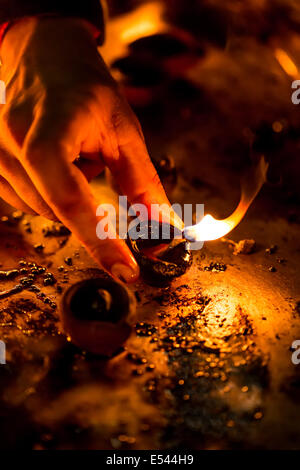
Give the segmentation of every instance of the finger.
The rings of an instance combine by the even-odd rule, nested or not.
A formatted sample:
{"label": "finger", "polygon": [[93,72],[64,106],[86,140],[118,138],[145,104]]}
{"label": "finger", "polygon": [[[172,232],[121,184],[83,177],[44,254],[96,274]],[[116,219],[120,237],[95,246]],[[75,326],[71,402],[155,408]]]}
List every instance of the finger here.
{"label": "finger", "polygon": [[[168,199],[156,170],[153,165],[149,156],[141,131],[134,118],[122,115],[115,123],[115,129],[118,146],[118,156],[114,158],[108,158],[106,162],[122,192],[127,195],[131,203],[141,203],[147,206],[149,212],[153,208],[153,204],[166,205],[169,209],[171,205]],[[168,218],[168,221],[175,224],[178,228],[182,228],[183,224],[181,220],[173,210],[170,211],[162,208],[162,219]]]}
{"label": "finger", "polygon": [[1,150],[0,161],[0,173],[11,186],[20,199],[36,213],[52,220],[57,220],[56,216],[40,195],[24,169],[18,160],[7,153]]}
{"label": "finger", "polygon": [[[34,126],[30,131],[26,140],[22,160],[25,168],[41,195],[59,218],[78,238],[86,247],[91,254],[102,267],[114,275],[122,278],[128,282],[136,280],[139,274],[138,266],[133,256],[123,240],[117,239],[114,232],[115,239],[98,240],[96,233],[96,228],[100,220],[96,215],[97,203],[93,196],[88,182],[80,170],[73,165],[71,156],[72,148],[72,136],[66,136],[65,140],[55,141],[49,133],[49,127],[45,128],[44,124],[48,120],[42,118],[37,120]],[[109,225],[109,231],[113,235],[114,229]]]}
{"label": "finger", "polygon": [[80,158],[74,161],[74,165],[83,173],[87,180],[88,181],[90,181],[97,176],[103,171],[105,167],[104,163],[100,160],[100,156],[97,162],[97,160],[92,160],[82,157],[82,153],[80,157]]}
{"label": "finger", "polygon": [[0,177],[0,197],[2,198],[9,204],[13,207],[24,212],[28,214],[36,215],[36,213],[18,196],[10,184],[1,176]]}

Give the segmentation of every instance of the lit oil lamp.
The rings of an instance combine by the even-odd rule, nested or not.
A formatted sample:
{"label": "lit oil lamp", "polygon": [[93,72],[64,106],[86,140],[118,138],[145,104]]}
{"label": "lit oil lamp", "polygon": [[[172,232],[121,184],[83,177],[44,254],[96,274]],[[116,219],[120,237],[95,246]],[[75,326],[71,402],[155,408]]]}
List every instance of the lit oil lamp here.
{"label": "lit oil lamp", "polygon": [[[167,284],[177,277],[183,275],[192,264],[192,252],[188,249],[186,240],[182,240],[182,236],[181,232],[173,226],[164,223],[152,221],[150,222],[141,222],[139,225],[139,236],[135,240],[129,230],[127,242],[139,265],[142,277],[149,285],[162,286]],[[153,233],[157,235],[153,239]],[[181,239],[177,239],[176,236],[181,237]]]}
{"label": "lit oil lamp", "polygon": [[[238,206],[231,216],[223,220],[217,220],[208,214],[197,224],[180,230],[174,226],[161,222],[140,222],[138,233],[136,228],[128,232],[127,242],[139,264],[142,276],[150,285],[163,286],[185,273],[192,263],[192,255],[187,240],[194,241],[204,241],[213,240],[223,237],[233,229],[242,219],[251,203],[261,188],[266,179],[268,165],[262,157],[260,162],[248,175],[242,186],[242,196]],[[96,278],[82,281],[70,287],[63,297],[61,310],[62,322],[65,331],[76,345],[93,353],[105,356],[111,356],[119,350],[129,336],[131,330],[128,320],[135,309],[135,302],[130,292],[121,284],[107,278]]]}

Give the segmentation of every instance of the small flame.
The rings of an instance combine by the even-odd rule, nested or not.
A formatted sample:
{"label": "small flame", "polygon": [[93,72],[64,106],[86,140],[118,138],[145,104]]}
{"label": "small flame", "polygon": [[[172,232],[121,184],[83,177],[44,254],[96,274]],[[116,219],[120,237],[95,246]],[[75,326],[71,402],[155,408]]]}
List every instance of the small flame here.
{"label": "small flame", "polygon": [[275,50],[275,56],[277,60],[288,76],[294,77],[298,76],[299,72],[297,67],[293,60],[290,57],[283,49],[279,48]]}
{"label": "small flame", "polygon": [[231,216],[223,220],[217,220],[208,213],[198,224],[184,228],[184,237],[191,241],[204,241],[215,240],[224,236],[230,232],[242,219],[246,213],[250,205],[260,190],[265,181],[268,168],[268,164],[262,156],[257,166],[252,168],[252,169],[242,183],[242,194],[240,202],[238,206]]}
{"label": "small flame", "polygon": [[227,219],[221,220],[217,220],[208,213],[197,225],[185,228],[184,233],[186,238],[190,240],[199,241],[208,241],[217,239],[222,237],[234,228],[235,224],[232,218],[232,216]]}

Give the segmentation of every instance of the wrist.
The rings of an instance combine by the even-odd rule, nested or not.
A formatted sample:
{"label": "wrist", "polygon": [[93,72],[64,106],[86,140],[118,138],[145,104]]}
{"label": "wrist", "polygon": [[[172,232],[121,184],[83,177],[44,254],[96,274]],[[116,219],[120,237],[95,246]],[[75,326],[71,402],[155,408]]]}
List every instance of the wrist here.
{"label": "wrist", "polygon": [[36,37],[38,38],[40,43],[49,45],[53,44],[53,48],[57,47],[57,54],[60,54],[60,46],[69,48],[71,55],[76,53],[77,38],[82,42],[91,44],[96,48],[95,34],[96,28],[85,19],[77,18],[68,18],[51,15],[53,16],[45,16],[27,17],[8,24],[4,37],[0,46],[0,53],[4,63],[7,58],[11,58],[17,62],[27,48],[29,42]]}
{"label": "wrist", "polygon": [[3,24],[0,28],[0,47],[1,45],[1,39],[4,40],[9,31],[11,37],[18,38],[25,33],[25,37],[32,35],[41,25],[50,31],[56,28],[59,31],[65,31],[66,33],[72,29],[83,30],[89,33],[95,40],[101,33],[94,25],[87,20],[79,18],[68,17],[68,18],[53,14],[46,14],[44,15],[40,15],[23,18]]}

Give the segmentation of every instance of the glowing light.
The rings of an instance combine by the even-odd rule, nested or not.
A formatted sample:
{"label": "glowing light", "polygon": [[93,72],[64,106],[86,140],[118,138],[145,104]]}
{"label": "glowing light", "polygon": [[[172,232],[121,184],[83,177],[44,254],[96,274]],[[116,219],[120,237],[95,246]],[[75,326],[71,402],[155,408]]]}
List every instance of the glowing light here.
{"label": "glowing light", "polygon": [[222,237],[234,228],[235,225],[233,221],[229,219],[221,220],[217,220],[208,213],[197,225],[185,228],[184,233],[186,238],[190,240],[203,241],[208,241],[217,239]]}
{"label": "glowing light", "polygon": [[183,230],[185,238],[192,241],[208,241],[217,239],[223,237],[231,231],[242,219],[246,213],[250,205],[266,180],[268,165],[265,161],[264,157],[262,157],[257,166],[252,168],[252,169],[242,183],[242,194],[240,202],[238,206],[231,216],[223,220],[218,220],[208,214],[197,224],[193,226],[187,227]]}
{"label": "glowing light", "polygon": [[162,31],[166,28],[166,24],[162,20],[163,9],[163,5],[159,3],[152,3],[147,5],[136,10],[135,15],[130,17],[130,22],[125,26],[123,31],[121,33],[121,39],[127,44],[140,38],[143,37],[155,34]]}
{"label": "glowing light", "polygon": [[286,73],[287,74],[292,77],[296,77],[299,73],[298,69],[296,65],[286,52],[282,49],[279,48],[275,50],[275,56],[277,60],[283,69]]}
{"label": "glowing light", "polygon": [[155,2],[151,2],[136,8],[134,11],[111,19],[108,23],[106,32],[107,40],[100,50],[107,63],[112,63],[115,59],[126,55],[129,44],[138,39],[160,33],[166,32],[169,28],[168,24],[163,19],[165,9],[165,5],[157,1]]}

